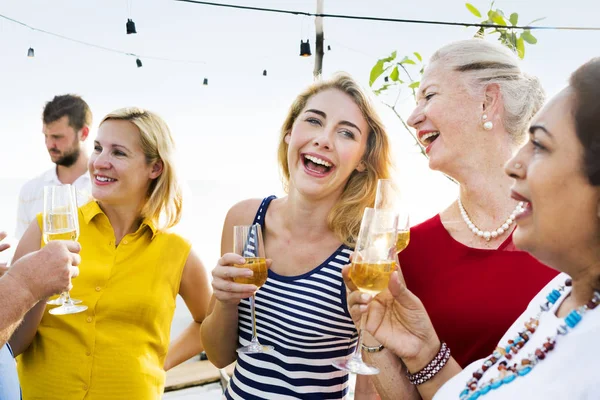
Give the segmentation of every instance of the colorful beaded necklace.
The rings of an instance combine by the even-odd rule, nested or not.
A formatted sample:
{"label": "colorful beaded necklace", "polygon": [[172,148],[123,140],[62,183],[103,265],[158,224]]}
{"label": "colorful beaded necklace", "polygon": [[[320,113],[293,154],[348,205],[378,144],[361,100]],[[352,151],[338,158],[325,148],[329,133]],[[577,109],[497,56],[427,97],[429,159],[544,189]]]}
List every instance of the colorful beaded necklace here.
{"label": "colorful beaded necklace", "polygon": [[[572,311],[564,318],[564,324],[559,325],[557,332],[553,337],[547,339],[540,348],[536,349],[534,353],[521,360],[521,364],[508,364],[511,360],[528,341],[530,337],[536,330],[539,324],[539,319],[542,313],[550,310],[551,306],[560,298],[565,288],[571,286],[571,279],[567,279],[564,285],[551,291],[546,298],[547,301],[540,306],[540,311],[536,317],[524,323],[525,327],[513,340],[508,340],[508,344],[503,347],[497,347],[490,357],[485,360],[481,366],[466,383],[466,388],[459,395],[459,400],[474,400],[503,385],[511,382],[518,377],[527,375],[540,361],[544,360],[549,352],[554,349],[557,337],[565,335],[581,321],[583,315],[600,304],[600,292],[596,291],[587,304]],[[498,365],[499,375],[480,385],[479,382],[485,371],[494,365],[500,361]]]}

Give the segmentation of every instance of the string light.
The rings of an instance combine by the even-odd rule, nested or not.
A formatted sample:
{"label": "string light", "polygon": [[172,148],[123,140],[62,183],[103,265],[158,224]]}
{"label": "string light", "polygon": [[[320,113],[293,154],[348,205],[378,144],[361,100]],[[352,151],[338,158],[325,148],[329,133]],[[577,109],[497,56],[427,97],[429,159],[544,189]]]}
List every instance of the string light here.
{"label": "string light", "polygon": [[142,63],[140,59],[138,57],[136,60],[136,64],[138,68],[142,67]]}
{"label": "string light", "polygon": [[263,76],[267,76],[267,70],[265,70],[267,69],[263,70],[263,75],[262,73]]}
{"label": "string light", "polygon": [[311,50],[309,42],[308,38],[306,42],[303,42],[301,39],[300,52],[300,56],[304,57],[308,57],[311,56]]}
{"label": "string light", "polygon": [[126,33],[129,34],[135,34],[137,33],[135,25],[135,23],[132,19],[128,19],[126,25]]}
{"label": "string light", "polygon": [[34,57],[34,49],[30,47],[28,50],[27,55],[27,57],[32,58]]}
{"label": "string light", "polygon": [[208,79],[206,78],[204,78],[203,82],[203,86],[207,86],[208,84]]}

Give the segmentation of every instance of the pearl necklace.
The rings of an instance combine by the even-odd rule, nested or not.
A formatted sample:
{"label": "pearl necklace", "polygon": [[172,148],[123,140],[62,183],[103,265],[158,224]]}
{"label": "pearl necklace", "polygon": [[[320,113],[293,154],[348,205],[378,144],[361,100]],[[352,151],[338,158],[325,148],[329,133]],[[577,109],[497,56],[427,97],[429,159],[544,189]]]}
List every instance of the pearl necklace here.
{"label": "pearl necklace", "polygon": [[515,209],[507,219],[498,229],[491,231],[483,231],[478,228],[471,220],[468,215],[461,201],[460,197],[458,197],[458,205],[463,219],[468,227],[474,235],[484,238],[487,242],[498,237],[509,230],[510,226],[514,221],[517,213],[524,211],[523,206],[523,202],[518,203]]}

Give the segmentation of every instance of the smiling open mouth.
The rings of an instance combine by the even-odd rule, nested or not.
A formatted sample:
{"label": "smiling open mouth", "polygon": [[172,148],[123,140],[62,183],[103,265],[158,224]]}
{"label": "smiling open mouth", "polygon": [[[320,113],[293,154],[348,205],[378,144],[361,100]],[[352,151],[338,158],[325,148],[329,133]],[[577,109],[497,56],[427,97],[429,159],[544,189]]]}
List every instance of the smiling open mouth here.
{"label": "smiling open mouth", "polygon": [[436,131],[437,132],[432,132],[425,134],[420,137],[419,138],[419,142],[425,147],[429,146],[431,144],[439,137],[440,133]]}
{"label": "smiling open mouth", "polygon": [[310,155],[303,155],[303,163],[306,169],[312,172],[317,174],[324,175],[328,174],[333,168],[333,164],[329,163],[329,162],[314,156]]}

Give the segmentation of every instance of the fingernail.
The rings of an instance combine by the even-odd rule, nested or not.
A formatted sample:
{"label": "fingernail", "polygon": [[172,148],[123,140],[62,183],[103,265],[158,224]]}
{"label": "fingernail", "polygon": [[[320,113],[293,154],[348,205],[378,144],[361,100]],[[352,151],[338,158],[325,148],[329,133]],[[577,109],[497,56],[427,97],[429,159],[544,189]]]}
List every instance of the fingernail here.
{"label": "fingernail", "polygon": [[363,293],[361,296],[361,300],[364,301],[364,302],[369,301],[371,296],[369,294]]}
{"label": "fingernail", "polygon": [[360,305],[359,308],[360,312],[366,312],[368,307],[367,305]]}
{"label": "fingernail", "polygon": [[244,276],[249,277],[253,276],[253,272],[252,270],[248,270],[244,272]]}
{"label": "fingernail", "polygon": [[239,258],[237,262],[239,264],[245,264],[246,260],[243,258]]}

